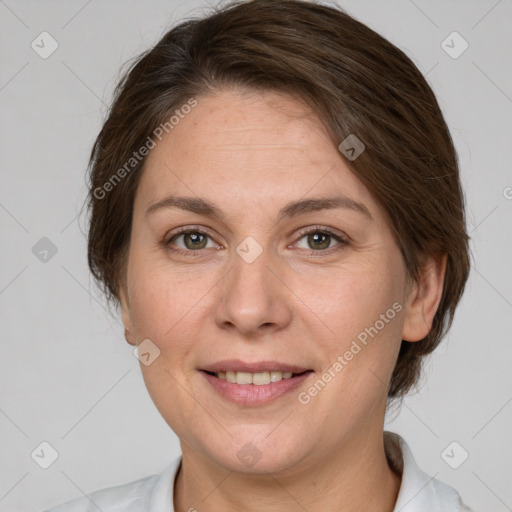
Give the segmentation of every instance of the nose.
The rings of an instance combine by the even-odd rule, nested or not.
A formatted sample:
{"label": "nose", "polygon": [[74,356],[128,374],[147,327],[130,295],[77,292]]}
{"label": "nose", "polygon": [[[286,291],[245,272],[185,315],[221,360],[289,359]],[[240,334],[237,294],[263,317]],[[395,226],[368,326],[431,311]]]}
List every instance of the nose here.
{"label": "nose", "polygon": [[249,262],[236,253],[233,266],[220,284],[217,307],[215,312],[217,325],[222,329],[233,331],[246,338],[253,340],[266,334],[283,329],[291,322],[292,315],[291,304],[292,294],[278,271],[281,267],[275,259],[271,258],[268,251],[264,250],[255,261]]}

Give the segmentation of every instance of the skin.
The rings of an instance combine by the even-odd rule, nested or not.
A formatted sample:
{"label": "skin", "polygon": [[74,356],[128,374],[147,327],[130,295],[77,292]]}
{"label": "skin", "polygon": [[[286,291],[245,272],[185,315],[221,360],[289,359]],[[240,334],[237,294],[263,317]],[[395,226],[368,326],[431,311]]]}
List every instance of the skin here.
{"label": "skin", "polygon": [[[355,176],[318,118],[301,102],[288,95],[240,90],[221,90],[212,95],[196,97],[198,103],[150,153],[136,194],[126,276],[121,295],[122,313],[128,343],[135,345],[149,338],[161,352],[152,364],[140,366],[148,391],[160,413],[180,439],[183,463],[175,484],[175,511],[344,511],[393,511],[402,479],[389,468],[383,446],[383,429],[387,390],[402,339],[415,342],[427,335],[441,296],[445,258],[425,259],[425,271],[419,282],[411,282],[385,216],[365,186]],[[275,360],[315,370],[301,388],[263,406],[247,407],[229,402],[216,393],[198,369],[225,358],[248,361]],[[297,401],[298,392],[308,389],[350,346],[359,333],[373,324],[397,301],[403,308],[306,406]],[[372,218],[347,208],[327,209],[277,221],[277,212],[289,202],[307,197],[327,197],[340,193],[366,206]],[[169,195],[207,198],[223,211],[225,220],[174,208],[162,208],[146,216],[147,207]],[[237,254],[236,247],[249,235],[263,248],[260,256],[250,264]],[[241,463],[236,453],[249,442],[261,452],[261,459],[251,468]],[[345,245],[332,238],[323,245],[300,232],[305,227],[321,235],[326,227],[349,241]],[[199,227],[209,234],[201,244],[182,234],[165,245],[178,227]],[[173,248],[189,252],[178,255]]]}

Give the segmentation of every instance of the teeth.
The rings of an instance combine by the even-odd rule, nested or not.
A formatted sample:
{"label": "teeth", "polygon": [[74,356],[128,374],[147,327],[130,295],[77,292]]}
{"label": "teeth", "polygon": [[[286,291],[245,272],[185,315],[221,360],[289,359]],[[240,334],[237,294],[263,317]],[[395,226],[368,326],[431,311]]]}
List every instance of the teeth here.
{"label": "teeth", "polygon": [[252,382],[252,376],[250,373],[246,372],[236,372],[236,383],[239,384],[251,384]]}
{"label": "teeth", "polygon": [[292,372],[283,372],[277,371],[252,373],[240,371],[240,372],[229,371],[225,372],[218,372],[214,374],[221,380],[226,380],[231,383],[235,383],[243,385],[251,384],[258,385],[264,385],[269,384],[272,382],[278,382],[284,379],[288,379],[292,377]]}

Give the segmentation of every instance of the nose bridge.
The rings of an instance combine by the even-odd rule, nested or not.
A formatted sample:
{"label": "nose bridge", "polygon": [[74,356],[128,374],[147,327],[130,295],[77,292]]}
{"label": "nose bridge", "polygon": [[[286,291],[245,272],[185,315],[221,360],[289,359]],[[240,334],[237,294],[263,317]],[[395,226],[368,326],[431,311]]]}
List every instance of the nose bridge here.
{"label": "nose bridge", "polygon": [[278,264],[272,256],[269,248],[265,249],[252,237],[248,237],[236,247],[236,253],[233,258],[233,266],[223,283],[217,311],[217,322],[219,326],[235,328],[245,335],[254,335],[259,329],[272,327],[281,328],[290,321],[291,315],[286,294],[286,289],[276,276]]}

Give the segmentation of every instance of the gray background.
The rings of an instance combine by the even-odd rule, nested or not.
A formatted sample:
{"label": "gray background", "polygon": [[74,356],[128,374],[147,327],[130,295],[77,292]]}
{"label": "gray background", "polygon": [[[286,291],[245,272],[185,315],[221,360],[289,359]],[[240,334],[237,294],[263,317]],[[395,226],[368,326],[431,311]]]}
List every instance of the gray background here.
{"label": "gray background", "polygon": [[[146,391],[137,362],[118,322],[107,314],[104,301],[94,287],[86,266],[85,219],[77,216],[85,196],[85,169],[92,143],[99,130],[122,63],[155,43],[174,21],[190,14],[199,15],[209,7],[203,2],[154,1],[42,1],[0,0],[2,65],[0,70],[1,146],[0,222],[2,246],[0,254],[0,320],[2,328],[0,371],[0,511],[38,511],[91,491],[160,472],[180,451],[177,439],[158,413]],[[390,414],[386,428],[404,435],[423,471],[456,487],[474,510],[503,512],[512,509],[512,381],[511,377],[512,279],[510,264],[512,205],[512,136],[511,0],[452,1],[402,0],[384,1],[341,0],[341,6],[404,50],[427,76],[438,97],[457,146],[468,205],[468,222],[475,265],[450,335],[429,360],[420,391],[406,399],[398,416]],[[45,471],[30,456],[43,440],[51,444],[60,455]],[[42,31],[49,32],[60,47],[44,60],[30,46]],[[458,469],[452,469],[440,454],[454,440],[470,454]],[[446,53],[440,43],[455,30],[470,44],[456,60]],[[41,262],[31,249],[44,236],[57,247],[57,253]],[[461,448],[455,447],[454,458],[461,457]]]}

